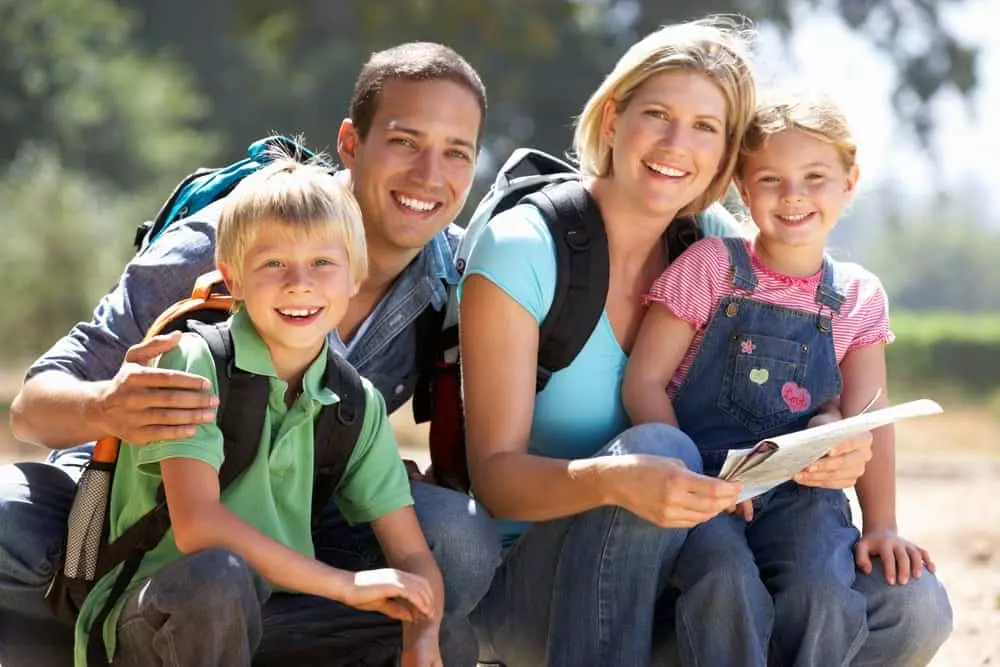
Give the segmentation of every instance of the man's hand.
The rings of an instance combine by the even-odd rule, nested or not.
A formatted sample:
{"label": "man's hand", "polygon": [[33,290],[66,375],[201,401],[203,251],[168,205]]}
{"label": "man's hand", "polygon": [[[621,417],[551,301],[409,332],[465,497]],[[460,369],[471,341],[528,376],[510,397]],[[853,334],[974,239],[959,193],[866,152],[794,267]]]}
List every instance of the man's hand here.
{"label": "man's hand", "polygon": [[163,353],[175,347],[181,339],[180,331],[154,337],[129,348],[119,371],[100,394],[97,419],[106,433],[135,444],[144,444],[155,441],[193,437],[198,425],[214,421],[218,398],[211,393],[211,383],[203,377],[183,372],[148,367],[150,363]]}

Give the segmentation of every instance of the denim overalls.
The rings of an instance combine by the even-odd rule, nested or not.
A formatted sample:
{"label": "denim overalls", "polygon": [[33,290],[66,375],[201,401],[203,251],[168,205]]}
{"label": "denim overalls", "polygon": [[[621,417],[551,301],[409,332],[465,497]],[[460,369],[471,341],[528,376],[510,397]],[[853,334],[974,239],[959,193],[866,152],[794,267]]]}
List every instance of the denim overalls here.
{"label": "denim overalls", "polygon": [[[851,523],[849,505],[843,491],[810,488],[787,482],[754,499],[754,518],[748,523],[738,515],[722,514],[690,531],[670,581],[681,593],[677,606],[678,621],[687,639],[680,642],[685,664],[728,664],[738,655],[742,665],[767,664],[768,645],[782,664],[848,664],[867,636],[865,598],[851,589],[855,569],[852,548],[859,535]],[[831,315],[838,312],[845,299],[835,286],[833,264],[825,258],[814,313],[753,300],[757,283],[744,240],[725,238],[732,268],[732,293],[721,300],[690,369],[673,403],[680,428],[693,438],[703,456],[705,474],[717,475],[728,449],[747,447],[762,439],[804,428],[823,402],[841,393],[841,378],[833,344]]]}

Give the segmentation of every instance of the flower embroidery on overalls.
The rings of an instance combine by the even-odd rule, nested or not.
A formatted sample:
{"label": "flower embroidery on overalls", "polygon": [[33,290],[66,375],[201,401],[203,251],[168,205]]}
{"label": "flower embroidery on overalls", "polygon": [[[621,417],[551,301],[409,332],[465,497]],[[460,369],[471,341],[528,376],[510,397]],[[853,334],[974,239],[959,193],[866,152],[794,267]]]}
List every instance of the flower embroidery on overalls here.
{"label": "flower embroidery on overalls", "polygon": [[746,354],[752,354],[756,348],[756,345],[750,339],[746,339],[741,342],[741,351]]}

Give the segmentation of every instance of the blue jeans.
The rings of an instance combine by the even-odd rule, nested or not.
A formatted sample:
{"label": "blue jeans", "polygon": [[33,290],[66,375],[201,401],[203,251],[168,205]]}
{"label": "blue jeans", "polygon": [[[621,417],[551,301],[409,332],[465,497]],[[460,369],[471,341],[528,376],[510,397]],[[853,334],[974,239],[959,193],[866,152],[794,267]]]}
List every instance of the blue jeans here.
{"label": "blue jeans", "polygon": [[[528,667],[536,665],[621,666],[638,667],[649,663],[654,632],[653,623],[655,606],[687,532],[682,529],[663,529],[619,507],[600,507],[575,516],[533,524],[509,549],[489,591],[472,616],[485,658],[501,661],[509,667]],[[700,457],[693,442],[678,430],[658,423],[630,428],[595,455],[651,454],[682,459],[690,469],[701,471]]]}
{"label": "blue jeans", "polygon": [[852,547],[859,535],[851,523],[848,502],[842,491],[802,487],[790,481],[754,500],[755,517],[748,523],[739,515],[721,514],[691,530],[669,581],[680,593],[676,606],[676,624],[682,665],[724,665],[735,656],[742,656],[741,665],[765,667],[770,659],[782,665],[849,665],[867,637],[865,596],[851,588],[856,575]]}
{"label": "blue jeans", "polygon": [[[56,622],[42,597],[65,545],[67,519],[79,471],[74,466],[90,456],[63,453],[55,464],[34,462],[0,466],[0,662],[6,667],[43,667],[72,664],[72,628]],[[449,665],[474,665],[477,647],[467,615],[486,592],[500,559],[499,537],[495,525],[478,504],[461,494],[427,484],[414,483],[412,488],[417,516],[445,581],[446,606],[441,635],[442,652]],[[297,663],[329,664],[325,647],[350,640],[355,621],[370,636],[373,621],[361,612],[346,609],[334,602],[308,596],[276,595],[270,600],[266,628],[255,662],[281,661],[283,655],[295,654]],[[384,562],[376,539],[368,526],[348,526],[330,504],[315,538],[317,558],[345,570],[381,566]],[[399,623],[378,617],[397,644],[399,640]]]}

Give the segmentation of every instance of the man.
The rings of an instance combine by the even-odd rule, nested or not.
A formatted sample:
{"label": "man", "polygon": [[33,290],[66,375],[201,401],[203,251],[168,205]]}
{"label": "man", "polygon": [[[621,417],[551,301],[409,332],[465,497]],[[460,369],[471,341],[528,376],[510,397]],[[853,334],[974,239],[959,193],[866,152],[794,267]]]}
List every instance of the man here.
{"label": "man", "polygon": [[[468,196],[486,110],[486,92],[475,70],[453,50],[437,44],[411,43],[374,54],[362,69],[338,137],[338,153],[348,172],[364,218],[370,272],[330,342],[383,393],[390,413],[411,397],[416,381],[416,317],[427,308],[443,308],[447,285],[458,281],[451,258],[462,230],[449,226]],[[32,366],[11,409],[11,428],[19,439],[61,449],[108,434],[139,444],[192,434],[194,425],[215,419],[212,401],[201,378],[144,365],[176,342],[172,336],[140,342],[146,329],[165,307],[189,294],[195,278],[213,267],[214,233],[221,201],[174,225],[128,264],[116,288],[102,299],[89,323],[80,323]],[[27,618],[50,619],[41,596],[65,542],[66,522],[80,466],[89,450],[54,454],[52,463],[8,465],[0,476],[0,607],[7,649],[52,640],[43,632],[12,641],[12,628],[24,628]],[[417,514],[445,580],[445,616],[441,632],[442,654],[447,665],[475,665],[477,642],[466,617],[487,589],[499,559],[499,540],[485,512],[464,495],[416,481],[412,488]],[[397,625],[347,610],[323,599],[279,597],[268,602],[259,661],[297,659],[329,665],[331,656],[366,650],[379,639],[398,643]],[[317,557],[341,568],[360,569],[380,562],[379,547],[368,527],[348,527],[331,503],[315,536]]]}

